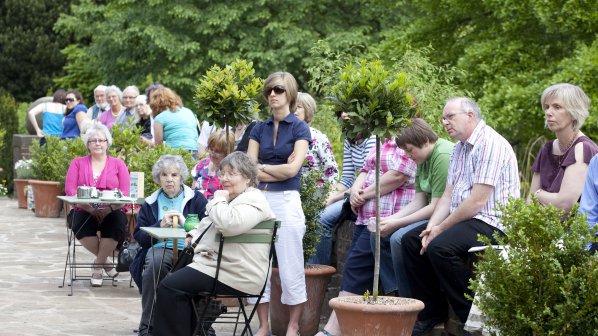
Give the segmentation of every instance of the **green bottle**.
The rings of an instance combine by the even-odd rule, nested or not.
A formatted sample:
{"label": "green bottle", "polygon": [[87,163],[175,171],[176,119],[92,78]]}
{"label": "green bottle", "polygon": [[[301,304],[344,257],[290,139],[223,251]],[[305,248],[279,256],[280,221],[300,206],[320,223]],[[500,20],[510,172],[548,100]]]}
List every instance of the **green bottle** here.
{"label": "green bottle", "polygon": [[184,224],[184,228],[187,233],[199,225],[200,222],[197,214],[188,214],[188,215]]}

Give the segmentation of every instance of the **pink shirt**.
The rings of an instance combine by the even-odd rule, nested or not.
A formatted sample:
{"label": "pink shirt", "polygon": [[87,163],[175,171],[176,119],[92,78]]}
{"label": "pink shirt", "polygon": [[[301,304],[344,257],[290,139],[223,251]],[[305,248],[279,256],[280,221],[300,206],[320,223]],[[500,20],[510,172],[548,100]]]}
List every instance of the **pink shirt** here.
{"label": "pink shirt", "polygon": [[[409,159],[405,152],[397,147],[394,137],[381,144],[380,163],[380,177],[390,170],[394,170],[407,176],[408,178],[400,187],[384,195],[380,195],[380,217],[386,217],[392,215],[411,202],[415,194],[415,186],[416,164],[413,160]],[[362,189],[375,184],[376,158],[376,148],[374,144],[367,158],[361,171],[367,173]],[[358,209],[358,216],[356,221],[356,225],[366,225],[369,218],[376,216],[376,200],[374,198],[366,201],[362,207]]]}
{"label": "pink shirt", "polygon": [[124,162],[120,159],[108,156],[105,166],[96,182],[94,183],[92,163],[91,162],[91,156],[85,156],[76,158],[72,160],[66,175],[65,188],[65,192],[67,196],[77,195],[77,186],[91,186],[95,187],[99,190],[108,190],[119,189],[125,195],[129,196],[130,186],[130,177],[129,172]]}
{"label": "pink shirt", "polygon": [[113,116],[111,108],[101,114],[98,118],[97,120],[107,127],[110,128],[111,128],[115,121],[115,117]]}

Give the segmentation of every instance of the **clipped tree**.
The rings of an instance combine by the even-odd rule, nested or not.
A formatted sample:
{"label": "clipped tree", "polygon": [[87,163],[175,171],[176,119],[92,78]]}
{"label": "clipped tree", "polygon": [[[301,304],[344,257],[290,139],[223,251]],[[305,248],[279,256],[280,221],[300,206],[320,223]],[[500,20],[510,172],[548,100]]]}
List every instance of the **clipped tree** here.
{"label": "clipped tree", "polygon": [[18,127],[17,104],[14,98],[8,93],[0,89],[0,127],[3,131],[1,138],[2,144],[0,154],[0,166],[2,169],[0,182],[5,179],[9,194],[12,191],[13,169],[14,165],[13,160],[13,134],[18,133]]}
{"label": "clipped tree", "polygon": [[544,207],[534,197],[531,203],[527,205],[524,199],[512,199],[507,205],[502,207],[503,215],[501,219],[506,236],[494,235],[497,243],[506,247],[504,254],[491,247],[491,240],[487,237],[481,238],[488,247],[476,267],[478,281],[473,281],[471,287],[476,293],[476,301],[485,318],[485,323],[492,332],[505,336],[532,335],[595,335],[598,318],[598,258],[585,249],[590,241],[596,241],[595,236],[598,232],[598,227],[590,228],[584,216],[577,213],[577,204],[571,211],[572,216],[565,219],[563,211],[551,206]]}
{"label": "clipped tree", "polygon": [[250,122],[254,116],[260,112],[259,105],[257,100],[263,85],[263,80],[255,75],[252,62],[248,62],[244,60],[238,60],[222,68],[216,65],[209,69],[197,85],[195,94],[196,114],[200,120],[206,120],[221,128],[226,129],[227,151],[229,150],[228,138],[229,126],[235,126]]}
{"label": "clipped tree", "polygon": [[317,170],[303,171],[301,177],[301,182],[300,195],[302,207],[305,218],[306,231],[303,238],[303,247],[304,261],[307,262],[316,252],[316,247],[319,241],[321,226],[317,223],[321,213],[325,206],[326,200],[332,186],[330,182],[324,179],[324,175],[322,171]]}
{"label": "clipped tree", "polygon": [[376,300],[378,293],[378,287],[380,260],[380,172],[380,155],[381,139],[387,139],[410,123],[410,119],[417,115],[418,111],[415,99],[408,88],[408,75],[404,72],[390,71],[379,61],[363,60],[357,63],[352,62],[346,65],[340,75],[340,79],[333,89],[335,100],[335,110],[339,112],[343,111],[347,112],[350,118],[344,121],[342,127],[347,136],[354,137],[360,134],[367,139],[373,133],[376,137],[376,177],[375,181],[376,207],[376,239],[373,293]]}

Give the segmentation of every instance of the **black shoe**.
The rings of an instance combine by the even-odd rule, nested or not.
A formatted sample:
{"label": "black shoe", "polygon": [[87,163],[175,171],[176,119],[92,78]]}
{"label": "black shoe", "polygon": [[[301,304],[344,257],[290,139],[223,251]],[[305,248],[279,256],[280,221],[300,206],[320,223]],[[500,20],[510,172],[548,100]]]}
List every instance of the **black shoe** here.
{"label": "black shoe", "polygon": [[415,324],[412,334],[412,336],[423,336],[425,335],[433,329],[437,324],[445,322],[445,319],[434,318],[430,319],[421,321],[418,320]]}

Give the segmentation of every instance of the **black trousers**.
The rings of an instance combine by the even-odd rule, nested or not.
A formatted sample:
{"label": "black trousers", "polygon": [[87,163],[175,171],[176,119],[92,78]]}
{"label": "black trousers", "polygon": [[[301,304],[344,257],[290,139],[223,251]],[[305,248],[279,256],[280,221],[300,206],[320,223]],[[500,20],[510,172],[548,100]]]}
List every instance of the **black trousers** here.
{"label": "black trousers", "polygon": [[428,246],[426,253],[420,255],[422,244],[419,235],[425,229],[427,224],[419,226],[405,234],[402,239],[405,267],[414,298],[424,301],[425,309],[419,313],[419,320],[438,319],[445,319],[448,314],[448,301],[462,323],[466,322],[471,307],[472,301],[464,297],[467,292],[472,298],[474,294],[468,287],[472,275],[467,266],[467,261],[470,256],[468,251],[471,247],[484,245],[477,238],[478,234],[491,237],[495,231],[502,235],[501,231],[477,219],[471,219],[459,223],[436,237]]}
{"label": "black trousers", "polygon": [[[211,291],[215,279],[190,267],[185,267],[175,272],[167,275],[158,287],[157,296],[154,309],[153,334],[157,336],[173,336],[175,335],[186,336],[192,335],[197,323],[191,300],[200,292]],[[243,293],[218,281],[216,288],[216,293],[235,295]]]}

